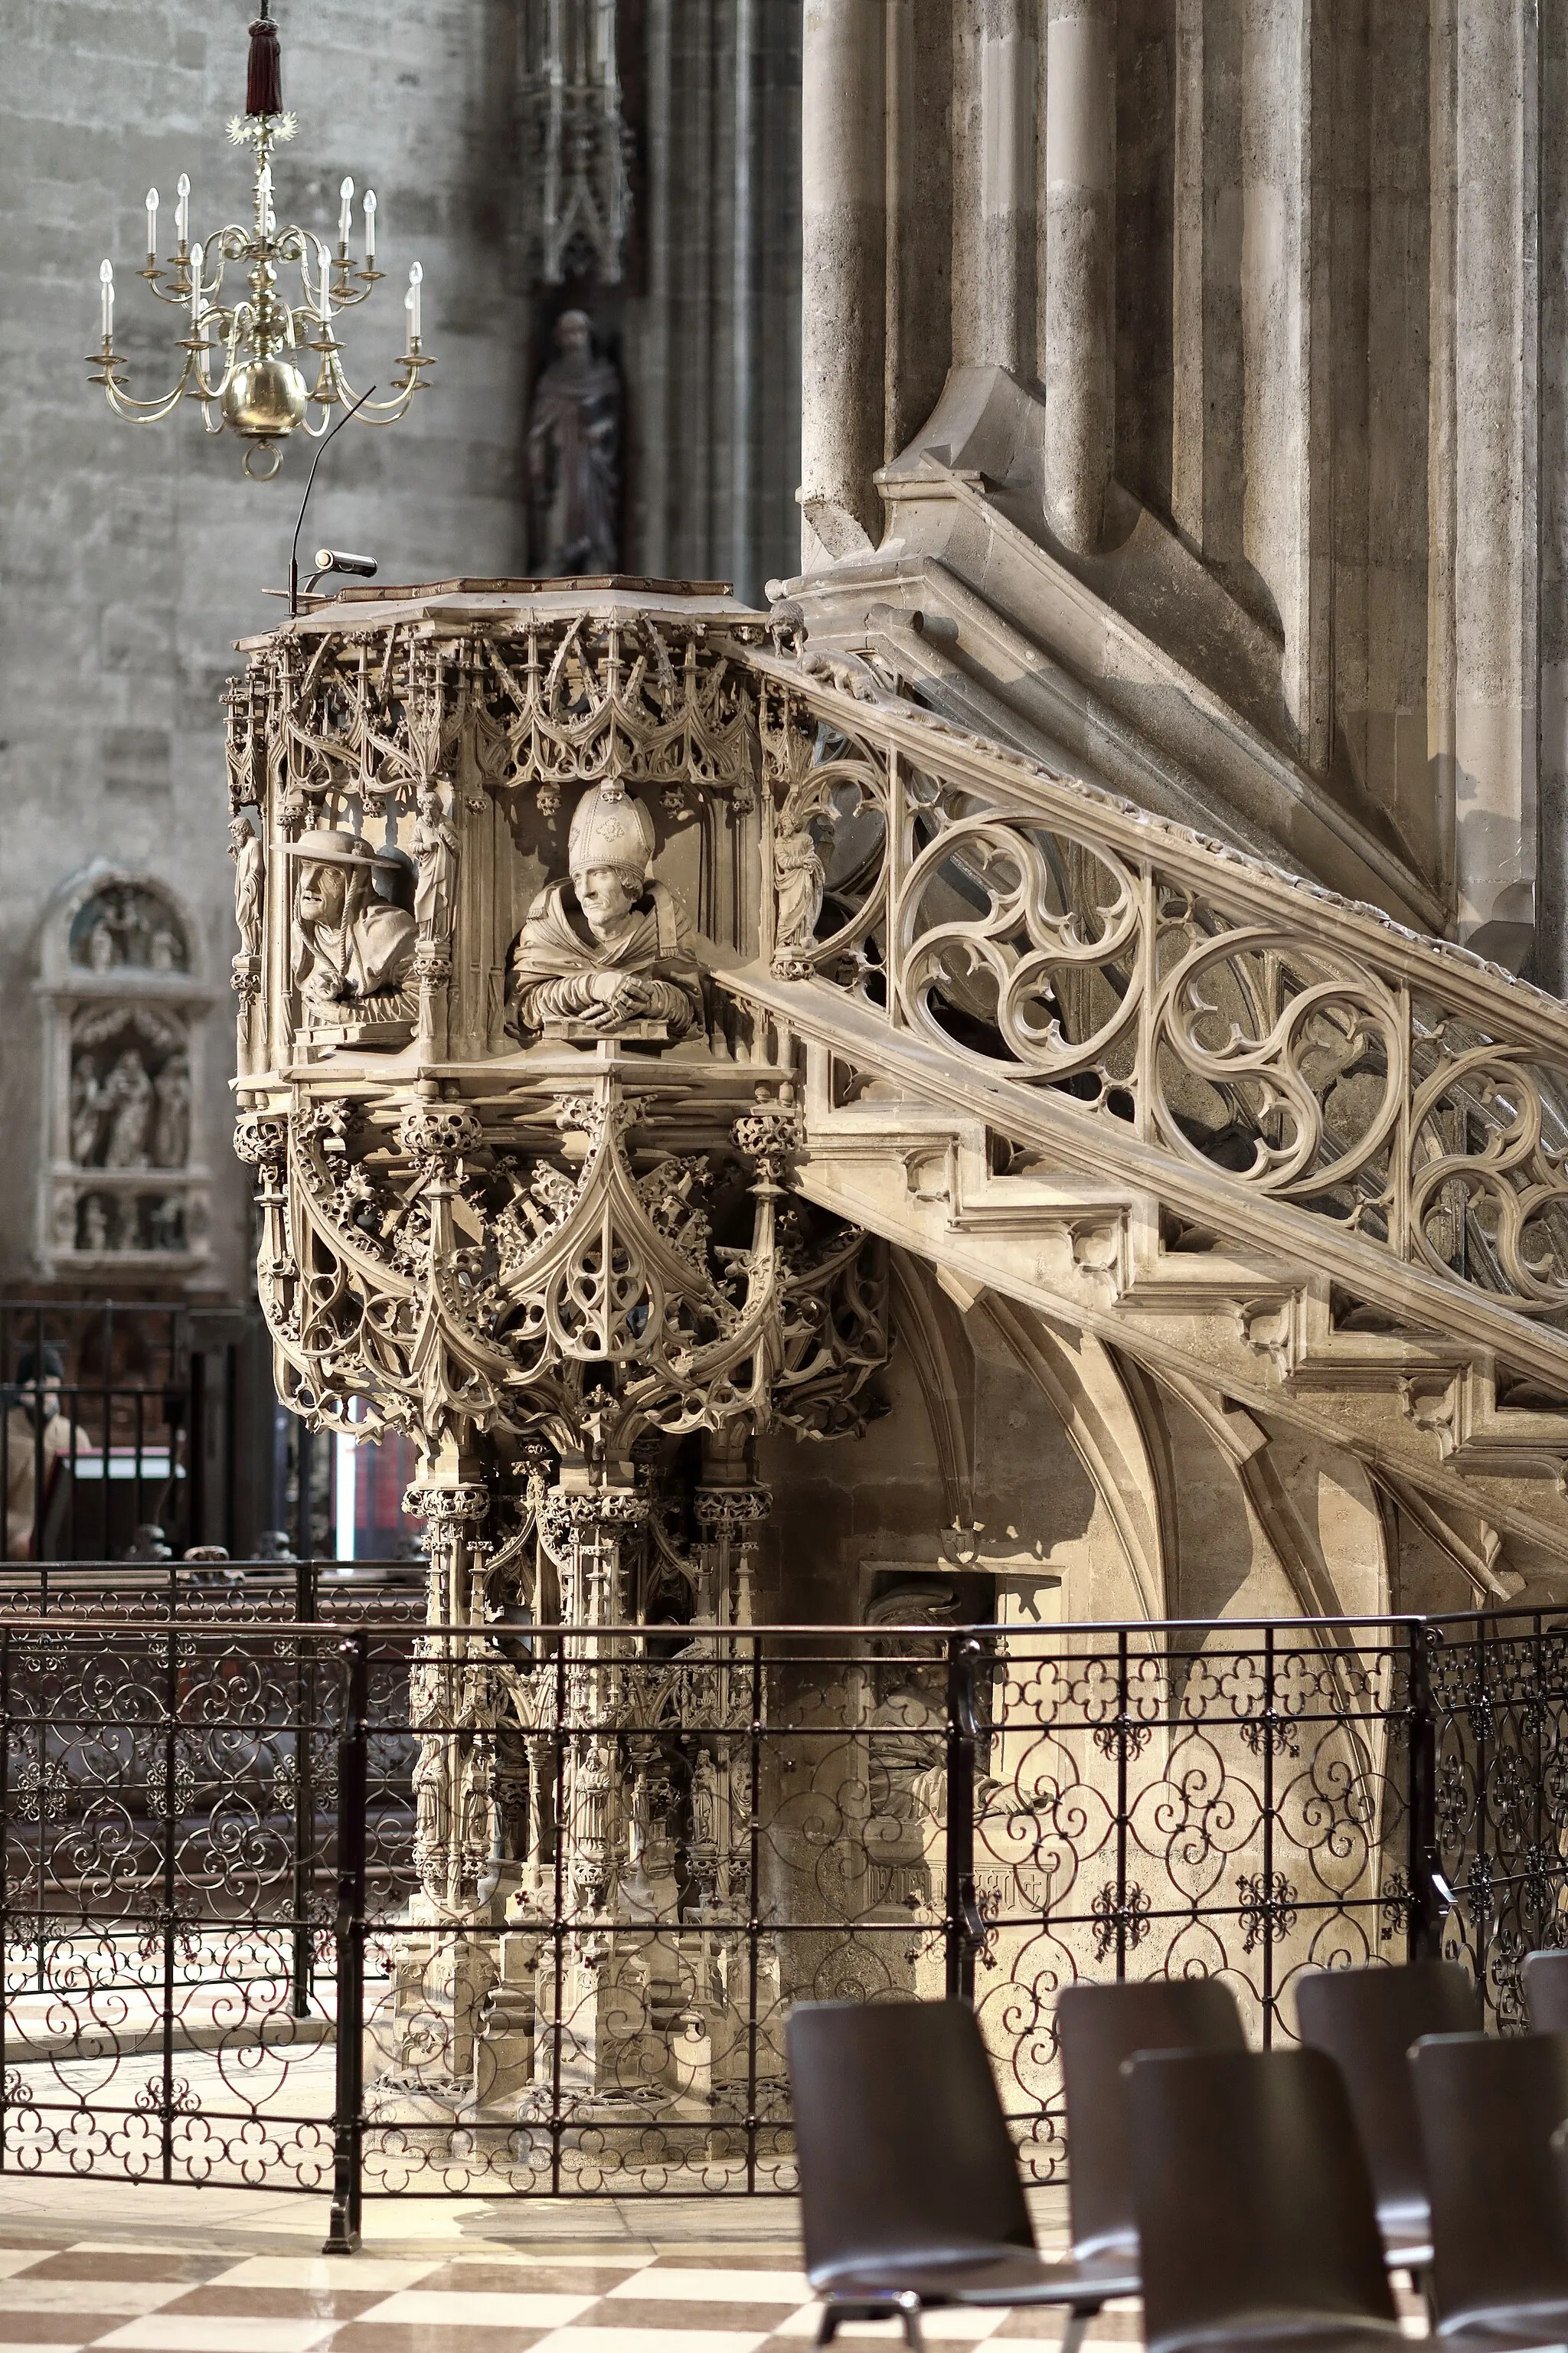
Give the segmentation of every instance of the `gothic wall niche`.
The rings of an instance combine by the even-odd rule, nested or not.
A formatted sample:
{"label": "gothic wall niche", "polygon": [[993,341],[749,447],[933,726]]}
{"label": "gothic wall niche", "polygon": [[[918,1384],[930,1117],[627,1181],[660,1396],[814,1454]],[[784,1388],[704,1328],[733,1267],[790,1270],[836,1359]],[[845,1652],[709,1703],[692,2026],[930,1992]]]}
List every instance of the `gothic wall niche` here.
{"label": "gothic wall niche", "polygon": [[38,990],[44,1022],[44,1146],[39,1182],[37,1254],[46,1275],[63,1278],[109,1271],[159,1276],[193,1272],[207,1261],[208,1169],[198,1155],[192,1117],[200,1092],[203,1018],[210,999],[201,979],[194,920],[162,881],[99,864],[67,886],[46,922]]}

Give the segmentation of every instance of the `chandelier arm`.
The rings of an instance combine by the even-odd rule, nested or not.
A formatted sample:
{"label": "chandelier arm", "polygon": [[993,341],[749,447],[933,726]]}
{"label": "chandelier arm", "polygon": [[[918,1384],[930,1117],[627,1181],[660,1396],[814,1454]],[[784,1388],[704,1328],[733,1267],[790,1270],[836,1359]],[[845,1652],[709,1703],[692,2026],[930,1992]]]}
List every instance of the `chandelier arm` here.
{"label": "chandelier arm", "polygon": [[[332,295],[330,282],[332,257],[323,240],[313,232],[299,230],[289,232],[300,237],[301,248],[299,257],[300,275],[306,296],[305,311],[323,327],[330,325]],[[307,248],[312,244],[316,248],[318,274],[313,294]]]}
{"label": "chandelier arm", "polygon": [[[155,300],[170,307],[189,308],[191,287],[188,257],[182,257],[174,264],[182,272],[180,284],[170,291],[163,291],[153,280],[153,274],[144,270],[137,274],[146,279]],[[161,271],[155,274],[160,277],[164,273]]]}
{"label": "chandelier arm", "polygon": [[369,275],[369,281],[354,291],[349,280],[345,280],[341,288],[332,288],[331,297],[335,312],[356,308],[367,300],[374,291],[375,284],[381,282],[385,273],[378,271]]}
{"label": "chandelier arm", "polygon": [[[334,381],[339,388],[339,397],[353,406],[361,420],[371,425],[383,425],[395,422],[405,414],[415,394],[421,387],[417,373],[413,374],[405,385],[395,387],[395,398],[384,402],[370,402],[367,397],[357,404],[339,364],[333,371]],[[428,364],[416,354],[411,364],[409,354],[405,353],[397,364],[417,367]]]}
{"label": "chandelier arm", "polygon": [[171,413],[188,390],[192,373],[192,356],[188,353],[181,376],[173,389],[165,395],[143,401],[135,399],[121,388],[111,374],[99,380],[103,382],[110,406],[123,420],[137,423],[152,423],[160,421]]}
{"label": "chandelier arm", "polygon": [[215,317],[227,321],[226,328],[217,338],[217,347],[224,352],[224,370],[216,384],[200,365],[197,373],[200,396],[204,402],[219,402],[236,371],[236,356],[240,332],[240,314],[237,311],[214,313]]}

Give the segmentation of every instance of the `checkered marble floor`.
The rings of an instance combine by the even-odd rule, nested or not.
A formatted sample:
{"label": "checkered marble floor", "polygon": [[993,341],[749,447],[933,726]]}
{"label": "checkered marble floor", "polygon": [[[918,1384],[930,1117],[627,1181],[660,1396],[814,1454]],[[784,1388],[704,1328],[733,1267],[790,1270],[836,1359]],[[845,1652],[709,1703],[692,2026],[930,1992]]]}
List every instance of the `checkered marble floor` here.
{"label": "checkered marble floor", "polygon": [[[318,2254],[323,2213],[315,2201],[119,2190],[107,2184],[23,2182],[0,2179],[0,2353],[110,2348],[132,2353],[805,2353],[820,2316],[800,2269],[794,2207],[738,2213],[729,2201],[647,2201],[587,2212],[580,2202],[547,2201],[444,2215],[417,2208],[367,2210],[367,2250],[351,2258]],[[931,2312],[923,2324],[931,2348],[991,2342],[1011,2353],[1058,2353],[1060,2316],[1024,2309],[1010,2313]],[[1140,2343],[1141,2311],[1131,2304],[1109,2307],[1089,2328],[1089,2348]],[[838,2341],[900,2346],[902,2334],[889,2323],[844,2327]],[[1405,2333],[1426,2333],[1415,2299],[1400,2295]]]}
{"label": "checkered marble floor", "polygon": [[[67,2245],[0,2248],[0,2353],[47,2347],[55,2353],[89,2346],[140,2353],[801,2353],[815,2338],[819,2312],[799,2271],[780,2266],[776,2248],[748,2263],[739,2250],[718,2256],[529,2256],[496,2251],[399,2258],[370,2253],[344,2259],[297,2254],[230,2255],[184,2247],[81,2241]],[[997,2340],[1016,2353],[1059,2344],[1059,2327],[1040,2314],[929,2314],[924,2327],[931,2346]],[[1138,2340],[1137,2308],[1107,2312],[1093,2333],[1115,2340]],[[845,2327],[839,2340],[901,2344],[900,2332],[885,2325]]]}

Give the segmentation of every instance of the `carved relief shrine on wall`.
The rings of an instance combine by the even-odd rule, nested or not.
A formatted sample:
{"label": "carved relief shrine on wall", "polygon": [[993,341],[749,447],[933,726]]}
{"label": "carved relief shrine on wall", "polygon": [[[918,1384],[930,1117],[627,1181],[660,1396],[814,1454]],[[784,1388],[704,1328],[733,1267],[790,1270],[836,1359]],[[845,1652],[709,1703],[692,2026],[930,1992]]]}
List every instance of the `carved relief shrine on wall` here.
{"label": "carved relief shrine on wall", "polygon": [[199,975],[193,920],[161,881],[99,866],[68,885],[46,923],[39,995],[44,1017],[46,1131],[40,1182],[37,1250],[44,1271],[58,1278],[114,1269],[162,1274],[193,1270],[207,1259],[208,1172],[196,1147],[193,1122],[199,1087],[203,1015],[211,1000]]}

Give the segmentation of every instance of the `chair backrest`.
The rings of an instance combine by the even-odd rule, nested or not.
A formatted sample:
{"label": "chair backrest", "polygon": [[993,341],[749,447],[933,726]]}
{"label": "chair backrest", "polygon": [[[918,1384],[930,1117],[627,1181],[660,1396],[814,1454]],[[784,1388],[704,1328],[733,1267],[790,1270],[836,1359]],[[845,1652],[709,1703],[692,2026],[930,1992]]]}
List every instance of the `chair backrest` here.
{"label": "chair backrest", "polygon": [[1531,2306],[1568,2303],[1568,2210],[1562,2201],[1551,2147],[1553,2132],[1568,2116],[1568,2032],[1500,2038],[1476,2034],[1424,2039],[1413,2053],[1415,2088],[1431,2207],[1435,2255],[1433,2283],[1437,2313],[1444,2321]]}
{"label": "chair backrest", "polygon": [[1117,2249],[1135,2252],[1138,2234],[1132,2207],[1131,2154],[1122,2063],[1139,2051],[1189,2049],[1244,2052],[1247,2039],[1232,1990],[1218,1979],[1193,1978],[1070,1986],[1058,1996],[1056,2017],[1066,2096],[1071,2234],[1075,2252],[1082,2254]]}
{"label": "chair backrest", "polygon": [[1482,2021],[1479,1998],[1468,1972],[1455,1961],[1427,1960],[1402,1966],[1317,1971],[1299,1980],[1295,1993],[1301,2041],[1328,2053],[1342,2067],[1380,2210],[1426,2204],[1426,2189],[1408,2052],[1422,2036],[1478,2031]]}
{"label": "chair backrest", "polygon": [[963,2002],[798,2003],[788,2020],[787,2044],[799,2168],[806,2270],[815,2284],[891,2256],[942,2258],[1002,2246],[1033,2247],[1035,2242],[1015,2156],[977,2021]]}
{"label": "chair backrest", "polygon": [[1146,2346],[1151,2349],[1231,2326],[1279,2322],[1286,2316],[1396,2325],[1368,2175],[1342,2074],[1325,2052],[1306,2048],[1238,2053],[1176,2052],[1142,2053],[1129,2063],[1128,2095],[1135,2208],[1141,2239]]}
{"label": "chair backrest", "polygon": [[1523,1979],[1527,2009],[1531,2030],[1537,2032],[1568,2031],[1568,1949],[1556,1948],[1531,1952],[1523,1962]]}

